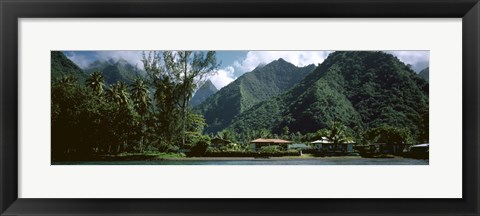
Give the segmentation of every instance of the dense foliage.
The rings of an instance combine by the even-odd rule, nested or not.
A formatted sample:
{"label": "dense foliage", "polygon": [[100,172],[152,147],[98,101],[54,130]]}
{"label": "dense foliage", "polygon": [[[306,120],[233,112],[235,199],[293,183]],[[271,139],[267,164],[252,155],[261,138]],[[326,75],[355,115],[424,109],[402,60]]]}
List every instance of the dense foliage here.
{"label": "dense foliage", "polygon": [[[123,84],[118,84],[119,87],[111,86],[107,91],[91,88],[95,85],[89,85],[92,87],[86,87],[77,83],[75,78],[71,77],[65,77],[59,81],[54,83],[52,87],[52,159],[61,159],[65,157],[74,155],[82,158],[86,158],[90,157],[94,154],[109,153],[124,151],[128,148],[134,148],[133,143],[138,133],[139,129],[137,123],[139,119],[137,114],[131,108],[128,101],[121,95],[125,88]],[[119,88],[115,93],[108,93],[114,88]],[[117,100],[122,97],[123,101]],[[99,79],[102,83],[103,78]]]}
{"label": "dense foliage", "polygon": [[[127,77],[120,74],[136,74],[120,68],[132,67],[121,61],[95,62],[90,68],[99,69],[85,73],[61,52],[52,52],[52,87],[51,91],[52,129],[52,160],[87,160],[100,155],[139,153],[155,151],[180,153],[186,150],[189,156],[248,156],[252,157],[298,155],[299,151],[287,151],[271,148],[266,148],[254,153],[250,148],[249,141],[259,138],[274,138],[291,140],[295,143],[307,143],[325,137],[337,144],[354,141],[359,144],[381,143],[408,144],[428,142],[429,103],[428,82],[392,55],[381,52],[334,52],[319,66],[297,67],[281,59],[272,62],[247,73],[209,97],[207,93],[217,90],[210,81],[204,82],[218,67],[214,52],[158,52],[143,54],[144,74],[140,76]],[[190,103],[195,103],[192,97],[194,91],[207,100],[192,109]],[[213,138],[220,139],[229,144],[214,149],[210,145]]]}
{"label": "dense foliage", "polygon": [[82,83],[86,80],[87,76],[82,70],[80,67],[79,67],[64,55],[63,52],[59,51],[52,51],[51,54],[51,80],[53,81],[57,81],[62,78],[66,76],[71,76],[78,80],[78,81]]}
{"label": "dense foliage", "polygon": [[266,129],[280,135],[283,127],[287,126],[291,132],[309,133],[325,128],[332,122],[337,121],[348,127],[351,134],[356,130],[367,131],[371,129],[383,126],[388,126],[407,129],[416,143],[428,141],[428,83],[421,78],[407,66],[392,55],[381,52],[333,52],[318,68],[289,91],[277,97],[264,101],[235,117],[228,129],[240,133],[247,133],[252,130]]}
{"label": "dense foliage", "polygon": [[[195,71],[181,71],[179,66],[175,66],[177,61],[172,59],[160,63],[144,56],[144,64],[151,76],[146,79],[138,77],[131,83],[120,81],[108,85],[102,72],[98,71],[92,72],[84,82],[80,83],[75,76],[63,76],[58,79],[52,79],[51,103],[52,113],[52,160],[88,160],[103,155],[118,154],[128,152],[158,151],[163,152],[179,152],[181,148],[193,150],[190,152],[201,152],[210,141],[208,136],[203,136],[202,132],[205,126],[205,121],[202,116],[192,113],[189,109],[188,103],[195,88],[194,80],[199,80],[198,71],[206,74],[215,69],[215,54],[210,52],[206,55],[201,54],[193,54],[193,61],[189,62],[190,69]],[[175,68],[176,72],[180,71],[184,75],[174,74],[170,75],[160,72]],[[174,58],[177,53],[165,53]],[[188,58],[187,52],[182,53]],[[155,59],[161,57],[156,54]]]}
{"label": "dense foliage", "polygon": [[[144,68],[153,85],[155,85],[157,90],[156,94],[158,107],[162,107],[167,113],[174,114],[180,114],[175,116],[162,116],[166,118],[172,119],[163,123],[168,124],[180,121],[181,129],[182,146],[186,144],[187,121],[190,110],[190,101],[194,92],[205,82],[205,79],[215,73],[219,65],[216,59],[216,51],[210,51],[206,52],[202,51],[164,51],[162,52],[150,52],[147,54],[143,53],[143,60]],[[176,135],[173,131],[168,130],[167,132]],[[160,92],[159,89],[166,89]]]}
{"label": "dense foliage", "polygon": [[292,64],[287,62],[283,59],[279,59],[261,67],[258,67],[251,72],[246,73],[234,81],[217,92],[195,108],[196,111],[204,115],[207,124],[206,133],[215,133],[227,127],[235,116],[250,108],[256,104],[286,91],[305,77],[309,73],[314,70],[315,66],[311,65],[304,67],[297,67]]}

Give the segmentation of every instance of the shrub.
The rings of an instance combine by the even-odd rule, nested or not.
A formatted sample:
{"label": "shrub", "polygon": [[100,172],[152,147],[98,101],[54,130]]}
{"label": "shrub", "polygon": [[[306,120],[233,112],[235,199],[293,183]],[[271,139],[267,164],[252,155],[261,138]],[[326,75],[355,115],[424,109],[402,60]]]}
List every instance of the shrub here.
{"label": "shrub", "polygon": [[210,144],[210,138],[207,136],[201,136],[191,148],[191,151],[186,155],[189,156],[204,156]]}
{"label": "shrub", "polygon": [[260,153],[269,154],[277,154],[282,152],[282,149],[278,146],[263,146],[265,147],[261,147],[259,151]]}

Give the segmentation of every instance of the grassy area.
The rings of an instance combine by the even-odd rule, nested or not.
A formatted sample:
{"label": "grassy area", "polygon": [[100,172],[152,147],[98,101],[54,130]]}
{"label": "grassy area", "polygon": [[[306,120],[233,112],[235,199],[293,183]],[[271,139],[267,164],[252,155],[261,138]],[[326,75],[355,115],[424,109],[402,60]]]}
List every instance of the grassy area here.
{"label": "grassy area", "polygon": [[319,157],[314,155],[314,154],[303,154],[300,156],[284,156],[284,158],[296,158],[301,159],[311,158],[315,158]]}
{"label": "grassy area", "polygon": [[[94,157],[88,158],[74,158],[76,159],[69,158],[69,160],[55,160],[56,162],[63,161],[144,161],[167,160],[203,160],[207,161],[214,160],[250,160],[256,158],[260,158],[250,155],[243,155],[238,156],[230,155],[223,156],[219,155],[215,156],[208,156],[188,157],[183,153],[175,153],[153,152],[145,152],[143,153],[122,153],[114,155],[99,155]],[[276,156],[265,157],[265,159],[289,160],[300,159],[315,159],[322,158],[317,155],[307,153],[300,155]],[[337,156],[340,157],[348,157],[346,156]]]}
{"label": "grassy area", "polygon": [[186,157],[185,154],[181,153],[173,153],[155,152],[146,152],[142,153],[121,153],[112,157],[114,157],[120,160],[128,160],[134,158],[139,159],[137,158],[141,158],[149,160],[157,160],[173,158],[182,158]]}

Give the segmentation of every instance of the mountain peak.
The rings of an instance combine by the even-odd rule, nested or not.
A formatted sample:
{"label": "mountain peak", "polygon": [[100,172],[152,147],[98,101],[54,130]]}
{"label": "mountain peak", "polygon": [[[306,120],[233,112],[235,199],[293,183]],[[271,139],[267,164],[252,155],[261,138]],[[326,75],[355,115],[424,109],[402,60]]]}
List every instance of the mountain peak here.
{"label": "mountain peak", "polygon": [[105,78],[105,82],[108,84],[112,84],[118,81],[122,81],[128,84],[133,82],[134,78],[138,76],[145,76],[145,72],[142,70],[140,70],[135,66],[131,64],[126,60],[122,58],[116,59],[111,58],[107,60],[96,60],[90,64],[84,69],[87,74],[91,74],[95,71],[101,71]]}
{"label": "mountain peak", "polygon": [[298,67],[293,64],[287,61],[282,58],[280,58],[264,65],[263,67],[259,68],[260,69],[269,68],[265,70],[272,70],[272,68],[284,67],[288,67],[292,69]]}
{"label": "mountain peak", "polygon": [[426,68],[420,71],[418,75],[422,77],[422,78],[428,82],[429,82],[429,67]]}
{"label": "mountain peak", "polygon": [[200,104],[208,98],[217,92],[218,90],[210,80],[207,80],[195,93],[195,94],[191,100],[190,102],[191,106],[195,106]]}
{"label": "mountain peak", "polygon": [[282,58],[280,58],[276,60],[271,62],[270,64],[274,64],[285,65],[290,65],[295,66],[295,65],[289,62]]}

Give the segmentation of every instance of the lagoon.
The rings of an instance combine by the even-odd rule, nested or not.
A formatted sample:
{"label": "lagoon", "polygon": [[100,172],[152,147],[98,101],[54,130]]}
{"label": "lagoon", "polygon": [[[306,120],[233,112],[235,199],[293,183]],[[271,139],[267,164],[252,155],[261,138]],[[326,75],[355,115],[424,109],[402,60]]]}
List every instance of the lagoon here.
{"label": "lagoon", "polygon": [[328,157],[326,158],[311,158],[305,159],[275,158],[265,159],[243,158],[196,158],[180,159],[136,161],[81,161],[59,162],[52,162],[52,165],[429,165],[429,160],[405,158],[397,157],[399,158],[362,158]]}

